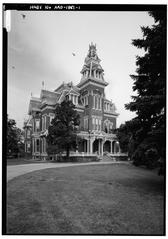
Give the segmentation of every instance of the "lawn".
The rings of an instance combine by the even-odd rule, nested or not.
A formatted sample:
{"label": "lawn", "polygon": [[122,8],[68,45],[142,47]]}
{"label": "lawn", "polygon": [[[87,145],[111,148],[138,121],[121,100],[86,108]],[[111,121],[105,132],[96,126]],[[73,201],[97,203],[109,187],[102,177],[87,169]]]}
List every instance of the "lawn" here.
{"label": "lawn", "polygon": [[30,164],[31,163],[45,163],[48,161],[43,161],[30,159],[20,158],[13,158],[11,159],[7,159],[7,164],[8,166],[13,165]]}
{"label": "lawn", "polygon": [[114,164],[112,165],[103,165],[81,166],[53,169],[47,169],[30,173],[16,178],[12,180],[8,183],[7,202],[7,233],[10,234],[121,234],[164,235],[164,181],[162,176],[159,177],[155,172],[125,164]]}

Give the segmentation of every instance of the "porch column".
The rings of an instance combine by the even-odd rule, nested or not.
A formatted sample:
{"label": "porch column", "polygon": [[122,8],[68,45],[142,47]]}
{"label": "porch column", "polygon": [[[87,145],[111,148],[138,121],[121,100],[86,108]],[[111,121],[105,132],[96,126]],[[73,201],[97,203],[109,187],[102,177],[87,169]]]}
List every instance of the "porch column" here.
{"label": "porch column", "polygon": [[33,146],[35,146],[34,148],[35,152],[34,150],[35,154],[37,152],[37,148],[36,137],[34,141],[35,145]]}
{"label": "porch column", "polygon": [[93,143],[91,138],[90,140],[90,152],[92,155],[93,151]]}
{"label": "porch column", "polygon": [[101,155],[103,155],[103,145],[104,143],[102,139],[101,144]]}
{"label": "porch column", "polygon": [[119,146],[119,153],[121,153],[120,143]]}
{"label": "porch column", "polygon": [[87,153],[89,153],[89,140],[87,140]]}
{"label": "porch column", "polygon": [[46,139],[44,137],[44,143],[43,141],[44,145],[44,149],[43,147],[44,150],[44,153],[46,153]]}
{"label": "porch column", "polygon": [[120,145],[118,141],[117,140],[118,148],[118,153],[121,153]]}

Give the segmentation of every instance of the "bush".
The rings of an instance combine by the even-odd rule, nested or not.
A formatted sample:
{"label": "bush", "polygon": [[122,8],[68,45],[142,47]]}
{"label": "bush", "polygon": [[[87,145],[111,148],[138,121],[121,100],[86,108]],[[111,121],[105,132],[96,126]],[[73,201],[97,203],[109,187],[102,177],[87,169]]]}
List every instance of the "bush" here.
{"label": "bush", "polygon": [[131,159],[133,160],[133,164],[136,166],[144,165],[145,166],[149,169],[153,169],[153,168],[157,167],[158,163],[159,156],[158,153],[157,149],[153,147],[148,148],[142,147],[145,145],[140,145],[135,151],[132,156]]}
{"label": "bush", "polygon": [[131,157],[131,161],[132,160],[134,165],[137,166],[139,166],[145,164],[145,160],[143,159],[145,159],[144,150],[140,147],[138,147],[135,151]]}
{"label": "bush", "polygon": [[48,160],[51,160],[51,157],[55,160],[53,161],[60,162],[88,162],[99,161],[98,157],[96,156],[70,156],[68,160],[66,157],[66,156],[57,155],[57,157],[55,155],[51,156],[48,156]]}
{"label": "bush", "polygon": [[145,161],[147,168],[152,169],[156,167],[157,166],[158,156],[159,158],[158,153],[158,152],[155,148],[151,148],[147,150],[146,149],[145,156]]}

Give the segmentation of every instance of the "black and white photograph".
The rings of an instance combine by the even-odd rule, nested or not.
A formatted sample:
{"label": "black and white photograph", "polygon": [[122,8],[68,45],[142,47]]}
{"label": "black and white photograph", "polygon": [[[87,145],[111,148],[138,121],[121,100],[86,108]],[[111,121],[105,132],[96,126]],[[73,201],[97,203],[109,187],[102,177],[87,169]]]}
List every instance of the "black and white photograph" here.
{"label": "black and white photograph", "polygon": [[3,135],[2,178],[3,182],[2,193],[3,198],[2,225],[2,235],[108,235],[165,236],[165,227],[166,201],[165,197],[166,185],[166,67],[167,5],[155,5],[71,4],[27,4],[11,4],[3,3],[3,124],[2,131]]}

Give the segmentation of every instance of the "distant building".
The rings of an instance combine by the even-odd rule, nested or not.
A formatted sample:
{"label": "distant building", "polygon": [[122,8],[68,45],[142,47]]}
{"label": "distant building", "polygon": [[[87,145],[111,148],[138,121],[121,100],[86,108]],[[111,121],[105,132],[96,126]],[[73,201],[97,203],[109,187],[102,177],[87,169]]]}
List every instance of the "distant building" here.
{"label": "distant building", "polygon": [[40,158],[44,159],[47,157],[46,146],[47,146],[46,139],[48,128],[54,116],[55,107],[57,103],[61,103],[67,96],[73,103],[76,107],[76,111],[80,114],[80,124],[78,134],[83,140],[82,144],[79,145],[78,152],[82,152],[86,153],[103,155],[104,152],[108,152],[112,154],[119,152],[119,145],[116,136],[113,132],[116,127],[116,122],[118,114],[116,112],[116,108],[113,102],[106,99],[104,89],[108,84],[104,79],[104,71],[101,66],[96,50],[96,45],[91,44],[87,55],[85,59],[83,67],[81,71],[82,76],[79,84],[75,86],[72,82],[66,84],[62,83],[55,91],[41,90],[40,98],[31,97],[28,111],[29,119],[24,123],[25,135],[25,152],[34,158]]}

